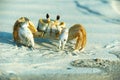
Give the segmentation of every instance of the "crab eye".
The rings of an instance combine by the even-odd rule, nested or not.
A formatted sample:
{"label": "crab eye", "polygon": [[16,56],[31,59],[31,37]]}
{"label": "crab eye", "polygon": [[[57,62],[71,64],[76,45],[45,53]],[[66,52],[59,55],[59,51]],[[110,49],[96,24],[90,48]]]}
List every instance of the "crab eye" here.
{"label": "crab eye", "polygon": [[47,20],[49,18],[49,14],[47,12],[46,16]]}
{"label": "crab eye", "polygon": [[59,20],[60,18],[59,14],[58,16],[57,14],[56,20]]}

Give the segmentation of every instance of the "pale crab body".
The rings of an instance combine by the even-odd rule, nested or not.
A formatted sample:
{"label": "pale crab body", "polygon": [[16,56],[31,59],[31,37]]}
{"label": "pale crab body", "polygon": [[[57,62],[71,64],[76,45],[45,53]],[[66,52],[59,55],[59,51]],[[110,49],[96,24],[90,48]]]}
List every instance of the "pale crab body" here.
{"label": "pale crab body", "polygon": [[[39,19],[37,29],[40,34],[43,33],[41,36],[38,37],[40,37],[54,39],[58,39],[61,31],[62,29],[61,24],[63,26],[66,24],[62,24],[57,20],[59,20],[59,16],[57,16],[56,20],[53,20],[49,19],[49,15],[47,13],[46,18],[48,19]],[[60,25],[60,26],[59,27],[59,25]]]}

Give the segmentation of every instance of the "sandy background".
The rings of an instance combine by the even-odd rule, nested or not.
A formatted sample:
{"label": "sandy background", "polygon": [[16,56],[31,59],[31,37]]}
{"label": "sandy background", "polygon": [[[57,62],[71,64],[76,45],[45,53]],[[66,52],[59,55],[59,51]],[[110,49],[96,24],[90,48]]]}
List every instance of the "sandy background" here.
{"label": "sandy background", "polygon": [[[1,0],[0,3],[0,79],[3,80],[38,80],[92,80],[119,80],[120,70],[120,15],[120,0]],[[28,48],[23,46],[19,47],[15,44],[12,37],[13,27],[14,24],[17,19],[23,16],[24,16],[28,17],[37,27],[37,25],[39,18],[45,18],[46,13],[49,13],[51,18],[55,19],[58,14],[62,17],[61,18],[60,20],[66,22],[68,28],[77,23],[83,24],[86,29],[87,33],[87,44],[84,52],[79,52],[75,53],[71,51],[74,47],[74,40],[66,44],[65,50],[61,51],[57,49],[58,41],[51,40],[47,39],[35,39],[36,45],[39,49],[31,50]],[[95,60],[98,59],[98,61]]]}

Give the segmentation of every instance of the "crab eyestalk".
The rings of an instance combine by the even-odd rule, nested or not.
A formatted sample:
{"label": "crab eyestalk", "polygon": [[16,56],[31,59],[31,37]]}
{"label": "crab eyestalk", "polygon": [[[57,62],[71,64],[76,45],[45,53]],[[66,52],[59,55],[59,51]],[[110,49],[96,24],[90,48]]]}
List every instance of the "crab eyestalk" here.
{"label": "crab eyestalk", "polygon": [[60,25],[59,24],[59,21],[60,17],[58,14],[55,21],[54,21],[56,26]]}
{"label": "crab eyestalk", "polygon": [[48,13],[46,15],[47,21],[49,24],[50,20],[50,17]]}

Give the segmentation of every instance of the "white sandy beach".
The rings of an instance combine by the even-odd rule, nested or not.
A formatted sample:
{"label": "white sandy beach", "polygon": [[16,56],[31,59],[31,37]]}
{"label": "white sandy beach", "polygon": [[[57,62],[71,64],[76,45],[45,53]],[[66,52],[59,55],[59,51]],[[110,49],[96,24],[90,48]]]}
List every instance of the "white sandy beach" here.
{"label": "white sandy beach", "polygon": [[[35,0],[1,0],[0,3],[0,80],[94,80],[119,80],[120,76],[120,21],[120,1],[118,0]],[[68,42],[65,47],[65,50],[61,51],[57,48],[58,46],[58,41],[46,39],[36,38],[35,41],[35,46],[39,47],[36,49],[32,50],[24,46],[19,47],[14,43],[12,35],[13,30],[13,26],[16,20],[21,17],[24,16],[29,18],[35,25],[37,28],[37,25],[39,18],[45,18],[46,13],[49,13],[51,18],[54,20],[59,13],[60,17],[60,21],[64,21],[69,28],[73,25],[77,23],[82,24],[85,28],[87,32],[87,43],[84,51],[75,53],[72,51],[74,47],[74,41]],[[98,59],[103,60],[107,60],[111,63],[106,63],[105,62],[100,64],[108,64],[107,68],[108,70],[103,69],[104,67],[95,66],[95,65],[91,66],[88,63],[86,66],[82,66],[85,65],[84,59],[88,61],[90,64],[90,60]],[[83,60],[83,65],[79,65],[79,61],[77,64],[77,62],[73,65],[71,65],[71,61],[82,60]],[[113,64],[115,66],[110,66]]]}

